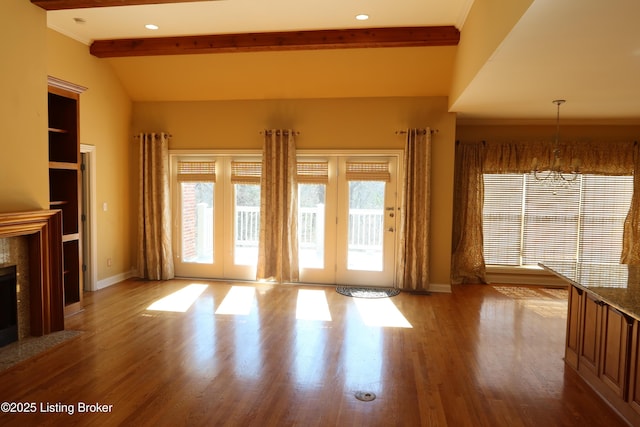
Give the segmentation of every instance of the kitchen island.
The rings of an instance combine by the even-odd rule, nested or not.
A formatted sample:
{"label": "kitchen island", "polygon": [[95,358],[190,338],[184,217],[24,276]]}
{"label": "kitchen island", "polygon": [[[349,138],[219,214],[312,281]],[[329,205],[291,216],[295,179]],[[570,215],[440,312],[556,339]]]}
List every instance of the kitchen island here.
{"label": "kitchen island", "polygon": [[560,262],[545,262],[540,266],[567,281],[569,286],[565,357],[565,363],[572,368],[631,425],[640,426],[640,266],[591,264]]}

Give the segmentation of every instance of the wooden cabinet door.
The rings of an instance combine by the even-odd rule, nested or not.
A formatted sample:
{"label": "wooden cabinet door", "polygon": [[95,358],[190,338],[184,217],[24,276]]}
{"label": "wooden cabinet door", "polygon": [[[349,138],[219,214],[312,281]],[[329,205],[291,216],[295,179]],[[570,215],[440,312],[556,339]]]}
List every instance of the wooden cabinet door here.
{"label": "wooden cabinet door", "polygon": [[636,413],[640,415],[640,327],[638,321],[634,321],[634,324],[632,330],[631,355],[630,364],[630,374],[628,400],[629,404]]}
{"label": "wooden cabinet door", "polygon": [[600,347],[602,306],[601,302],[589,293],[585,293],[581,320],[582,332],[579,349],[579,356],[578,369],[582,372],[587,372],[597,376],[599,371],[598,369],[600,356]]}
{"label": "wooden cabinet door", "polygon": [[602,347],[600,357],[600,377],[604,384],[613,390],[616,395],[623,399],[626,399],[627,385],[627,381],[629,370],[629,356],[631,329],[632,323],[630,319],[622,313],[611,306],[602,305]]}
{"label": "wooden cabinet door", "polygon": [[584,292],[580,289],[573,286],[569,286],[567,321],[566,339],[565,358],[565,362],[577,370],[578,366],[580,337],[580,323],[581,319],[582,303]]}

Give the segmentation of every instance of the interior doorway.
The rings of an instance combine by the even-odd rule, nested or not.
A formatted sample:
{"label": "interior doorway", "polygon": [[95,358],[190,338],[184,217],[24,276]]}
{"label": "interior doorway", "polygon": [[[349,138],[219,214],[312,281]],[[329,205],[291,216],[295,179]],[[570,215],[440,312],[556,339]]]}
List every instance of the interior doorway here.
{"label": "interior doorway", "polygon": [[81,144],[80,148],[81,160],[81,176],[82,186],[81,221],[82,225],[80,241],[82,249],[82,264],[83,286],[84,291],[93,291],[97,290],[97,241],[96,200],[96,147],[92,145]]}

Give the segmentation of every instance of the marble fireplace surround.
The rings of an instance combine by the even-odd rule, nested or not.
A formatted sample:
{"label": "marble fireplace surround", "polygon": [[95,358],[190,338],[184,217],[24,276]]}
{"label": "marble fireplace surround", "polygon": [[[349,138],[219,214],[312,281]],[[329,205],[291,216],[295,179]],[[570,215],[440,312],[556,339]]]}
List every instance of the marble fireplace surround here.
{"label": "marble fireplace surround", "polygon": [[62,215],[60,210],[38,210],[34,211],[7,213],[0,213],[0,238],[24,236],[28,243],[29,274],[30,332],[32,336],[41,336],[64,329],[64,300],[62,250]]}

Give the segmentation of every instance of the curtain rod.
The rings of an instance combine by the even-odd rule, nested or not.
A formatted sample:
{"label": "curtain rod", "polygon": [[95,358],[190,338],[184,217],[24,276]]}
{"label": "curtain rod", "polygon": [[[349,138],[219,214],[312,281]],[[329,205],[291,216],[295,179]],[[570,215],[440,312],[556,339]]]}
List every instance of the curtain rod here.
{"label": "curtain rod", "polygon": [[[262,135],[272,135],[274,131],[272,130],[264,130],[259,132]],[[281,131],[283,134],[284,135],[288,135],[290,131],[286,130],[275,130],[276,134],[276,135],[280,135]],[[292,134],[294,135],[298,135],[301,133],[298,131],[292,131]]]}
{"label": "curtain rod", "polygon": [[[418,133],[426,134],[427,130],[427,129],[422,128],[420,129],[415,129],[419,132]],[[407,130],[400,130],[395,132],[396,135],[402,134],[406,134],[407,132]],[[432,134],[436,134],[440,131],[437,129],[431,129],[430,132]]]}
{"label": "curtain rod", "polygon": [[[172,138],[172,135],[167,133],[166,132],[166,136],[169,138]],[[135,137],[133,138],[137,138],[136,139],[140,137],[139,134],[137,134],[133,136]],[[143,133],[145,132],[140,132]],[[158,134],[160,133],[155,133]]]}

